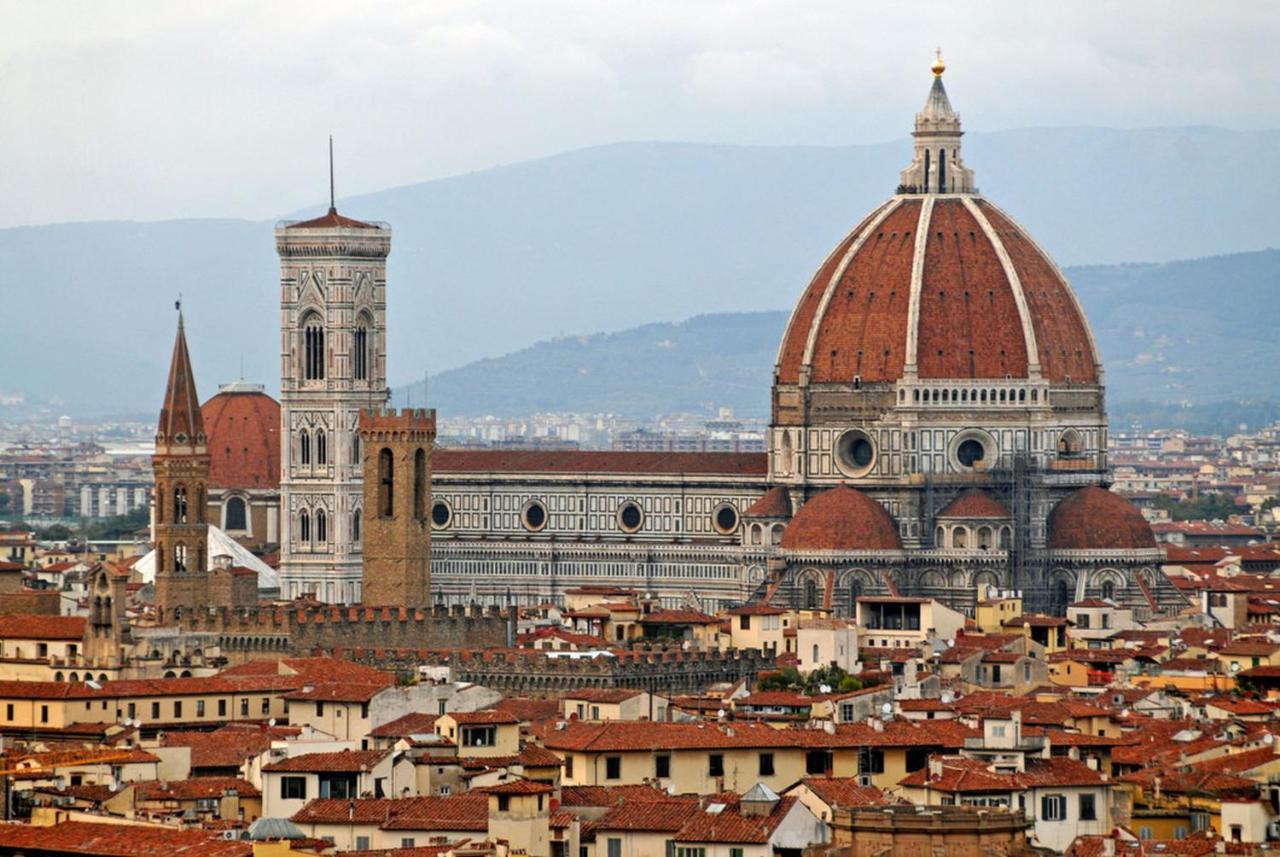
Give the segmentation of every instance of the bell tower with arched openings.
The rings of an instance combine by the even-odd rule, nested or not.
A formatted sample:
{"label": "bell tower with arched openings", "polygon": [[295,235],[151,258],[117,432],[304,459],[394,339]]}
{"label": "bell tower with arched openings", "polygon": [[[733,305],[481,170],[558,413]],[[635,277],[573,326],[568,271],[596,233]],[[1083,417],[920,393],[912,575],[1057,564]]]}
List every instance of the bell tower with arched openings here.
{"label": "bell tower with arched openings", "polygon": [[153,540],[156,554],[155,597],[162,621],[182,610],[208,604],[207,547],[208,532],[207,509],[207,490],[210,462],[200,405],[185,336],[183,319],[180,311],[164,402],[161,410],[153,459],[154,485]]}
{"label": "bell tower with arched openings", "polygon": [[390,250],[391,230],[386,224],[362,222],[339,214],[332,204],[326,214],[309,221],[280,223],[274,231],[280,263],[281,315],[281,596],[289,599],[310,594],[327,603],[361,602],[361,545],[363,517],[362,455],[358,422],[361,409],[381,407],[387,401],[385,325],[386,260]]}
{"label": "bell tower with arched openings", "polygon": [[431,451],[435,436],[435,410],[407,409],[402,411],[371,409],[360,414],[359,424],[364,450],[364,489],[365,531],[363,539],[364,603],[374,606],[425,607],[429,604],[431,531],[429,517],[431,506]]}

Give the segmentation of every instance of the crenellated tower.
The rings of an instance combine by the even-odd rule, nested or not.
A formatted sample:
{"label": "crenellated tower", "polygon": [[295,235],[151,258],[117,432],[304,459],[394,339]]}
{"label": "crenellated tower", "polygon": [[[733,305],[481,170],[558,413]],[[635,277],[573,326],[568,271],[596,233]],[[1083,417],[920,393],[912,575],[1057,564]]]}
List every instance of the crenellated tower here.
{"label": "crenellated tower", "polygon": [[340,215],[332,205],[325,215],[308,221],[280,224],[275,232],[280,265],[281,313],[281,596],[292,599],[309,593],[328,603],[353,603],[361,601],[362,472],[363,460],[358,428],[360,410],[383,405],[387,401],[385,326],[386,262],[391,242],[391,229],[384,224],[367,223]]}
{"label": "crenellated tower", "polygon": [[425,607],[429,604],[430,570],[431,451],[435,436],[435,410],[409,409],[399,412],[379,409],[362,412],[358,421],[364,452],[364,487],[365,531],[363,535],[363,599],[366,604],[381,607]]}
{"label": "crenellated tower", "polygon": [[210,462],[199,401],[185,336],[183,319],[180,312],[164,401],[160,414],[153,465],[155,479],[153,537],[156,554],[155,597],[162,622],[183,610],[208,604],[207,560],[206,555],[208,531],[206,496]]}

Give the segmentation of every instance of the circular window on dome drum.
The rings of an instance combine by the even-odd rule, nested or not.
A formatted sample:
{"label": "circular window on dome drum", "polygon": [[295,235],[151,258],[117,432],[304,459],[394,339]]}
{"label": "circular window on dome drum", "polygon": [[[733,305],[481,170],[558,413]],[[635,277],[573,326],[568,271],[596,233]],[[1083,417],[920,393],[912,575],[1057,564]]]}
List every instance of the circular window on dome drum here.
{"label": "circular window on dome drum", "polygon": [[547,509],[540,500],[530,500],[523,508],[521,514],[522,525],[531,532],[537,532],[544,528],[547,522]]}
{"label": "circular window on dome drum", "polygon": [[738,530],[739,516],[737,509],[731,503],[723,503],[714,510],[712,518],[714,528],[722,535],[730,535]]}
{"label": "circular window on dome drum", "polygon": [[951,443],[951,456],[953,464],[957,469],[965,471],[989,469],[996,464],[996,454],[994,440],[984,432],[976,430],[969,430],[956,436]]}
{"label": "circular window on dome drum", "polygon": [[446,500],[438,499],[432,504],[431,515],[431,520],[433,528],[438,529],[444,529],[450,525],[452,517],[452,509]]}
{"label": "circular window on dome drum", "polygon": [[617,516],[618,523],[623,532],[634,533],[640,529],[643,523],[643,513],[639,505],[633,501],[626,501],[619,509]]}
{"label": "circular window on dome drum", "polygon": [[838,468],[847,476],[863,476],[870,472],[875,463],[876,451],[874,443],[870,435],[860,429],[852,429],[843,433],[837,441],[835,458]]}

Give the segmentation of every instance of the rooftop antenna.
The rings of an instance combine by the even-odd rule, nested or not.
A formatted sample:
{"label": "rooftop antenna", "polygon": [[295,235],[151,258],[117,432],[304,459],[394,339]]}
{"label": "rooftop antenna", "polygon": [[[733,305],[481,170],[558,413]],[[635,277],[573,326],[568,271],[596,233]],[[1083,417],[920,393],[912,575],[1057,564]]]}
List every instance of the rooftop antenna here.
{"label": "rooftop antenna", "polygon": [[330,212],[336,212],[335,198],[333,140],[332,133],[329,136],[329,151],[330,195]]}

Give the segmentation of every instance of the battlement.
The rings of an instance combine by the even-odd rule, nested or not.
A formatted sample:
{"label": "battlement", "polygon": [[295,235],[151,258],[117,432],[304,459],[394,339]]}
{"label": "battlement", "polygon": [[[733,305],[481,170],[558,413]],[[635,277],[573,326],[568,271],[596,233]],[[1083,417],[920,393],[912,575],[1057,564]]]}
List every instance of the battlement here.
{"label": "battlement", "polygon": [[401,409],[381,408],[362,409],[359,416],[359,430],[363,440],[384,441],[388,440],[427,441],[434,439],[436,431],[436,413],[434,409],[408,408]]}

